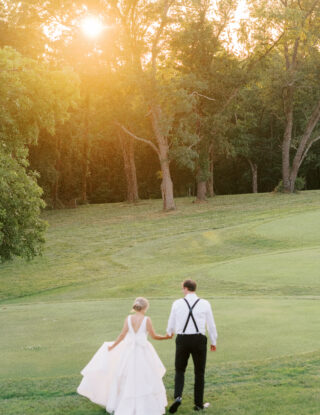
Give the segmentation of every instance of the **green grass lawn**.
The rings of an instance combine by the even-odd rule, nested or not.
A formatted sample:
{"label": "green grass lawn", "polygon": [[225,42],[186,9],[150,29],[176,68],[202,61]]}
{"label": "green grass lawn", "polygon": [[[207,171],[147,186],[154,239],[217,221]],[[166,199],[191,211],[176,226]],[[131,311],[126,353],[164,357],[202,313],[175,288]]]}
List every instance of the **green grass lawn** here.
{"label": "green grass lawn", "polygon": [[[199,282],[199,295],[208,298],[212,304],[219,334],[218,351],[208,355],[206,386],[206,398],[213,405],[206,413],[214,415],[310,415],[319,415],[320,381],[320,306],[320,191],[310,191],[294,195],[261,194],[257,195],[219,196],[204,204],[193,204],[186,198],[177,200],[178,211],[165,214],[161,212],[161,201],[144,201],[132,206],[124,203],[86,206],[77,209],[45,212],[44,217],[49,223],[45,253],[42,257],[28,263],[18,260],[0,266],[0,351],[1,355],[0,386],[0,415],[102,415],[105,411],[75,393],[81,378],[80,371],[103,342],[116,337],[135,297],[141,295],[149,297],[151,305],[149,313],[158,332],[164,332],[172,301],[181,295],[180,282],[189,276]],[[174,341],[153,342],[167,369],[165,380],[169,402],[172,398]],[[184,403],[179,411],[182,415],[192,414],[192,364],[187,375]]]}

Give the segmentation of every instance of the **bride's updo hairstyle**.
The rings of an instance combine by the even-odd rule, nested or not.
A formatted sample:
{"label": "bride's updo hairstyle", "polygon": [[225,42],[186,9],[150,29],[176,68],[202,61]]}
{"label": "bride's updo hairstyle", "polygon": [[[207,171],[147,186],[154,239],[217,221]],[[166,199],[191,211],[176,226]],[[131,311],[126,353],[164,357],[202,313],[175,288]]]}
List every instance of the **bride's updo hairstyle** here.
{"label": "bride's updo hairstyle", "polygon": [[145,310],[149,307],[149,303],[147,299],[143,297],[139,297],[137,298],[136,298],[133,304],[132,312],[133,311],[140,311]]}

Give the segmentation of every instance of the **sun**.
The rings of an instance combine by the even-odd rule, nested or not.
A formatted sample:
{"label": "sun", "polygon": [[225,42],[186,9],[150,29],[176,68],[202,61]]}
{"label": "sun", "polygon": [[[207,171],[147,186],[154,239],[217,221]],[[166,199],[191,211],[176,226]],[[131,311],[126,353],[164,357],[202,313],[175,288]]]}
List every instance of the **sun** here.
{"label": "sun", "polygon": [[94,38],[98,37],[101,33],[103,31],[104,27],[101,21],[98,17],[92,16],[88,16],[83,19],[80,24],[81,28],[83,32],[87,37]]}

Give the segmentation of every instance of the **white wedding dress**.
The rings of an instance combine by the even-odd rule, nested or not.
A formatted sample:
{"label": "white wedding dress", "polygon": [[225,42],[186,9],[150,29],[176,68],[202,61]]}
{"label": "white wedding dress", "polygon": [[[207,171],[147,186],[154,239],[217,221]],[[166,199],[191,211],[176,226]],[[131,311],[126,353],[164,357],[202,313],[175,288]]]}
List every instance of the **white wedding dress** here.
{"label": "white wedding dress", "polygon": [[77,390],[79,394],[88,398],[93,402],[106,408],[107,412],[116,415],[164,415],[167,404],[166,392],[162,379],[165,373],[165,368],[151,343],[147,339],[146,318],[145,316],[137,332],[133,329],[130,315],[128,320],[129,330],[124,340],[113,349],[108,351],[109,342],[105,342],[82,371],[83,378]]}

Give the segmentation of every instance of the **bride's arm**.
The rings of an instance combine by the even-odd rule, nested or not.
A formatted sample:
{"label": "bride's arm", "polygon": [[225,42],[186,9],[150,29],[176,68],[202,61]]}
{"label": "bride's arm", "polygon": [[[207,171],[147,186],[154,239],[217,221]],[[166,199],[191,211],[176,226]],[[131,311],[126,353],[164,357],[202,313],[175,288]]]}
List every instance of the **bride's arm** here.
{"label": "bride's arm", "polygon": [[164,336],[159,335],[155,333],[152,323],[150,318],[148,316],[147,321],[147,330],[151,337],[156,340],[163,340],[170,339],[174,336],[173,335],[169,335],[167,334]]}
{"label": "bride's arm", "polygon": [[128,331],[128,316],[125,320],[123,328],[121,332],[116,340],[113,345],[108,347],[109,352],[110,351],[118,345],[125,337]]}

